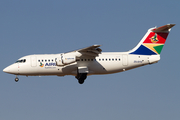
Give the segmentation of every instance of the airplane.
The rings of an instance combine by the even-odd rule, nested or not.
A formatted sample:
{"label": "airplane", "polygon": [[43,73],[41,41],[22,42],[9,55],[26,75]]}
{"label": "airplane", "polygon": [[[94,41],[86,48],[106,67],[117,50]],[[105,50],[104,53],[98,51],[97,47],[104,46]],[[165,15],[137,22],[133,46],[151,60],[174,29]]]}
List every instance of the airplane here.
{"label": "airplane", "polygon": [[165,43],[167,37],[171,29],[175,24],[168,24],[163,26],[150,28],[141,40],[133,49],[126,52],[103,52],[99,47],[102,45],[92,45],[92,46],[70,52],[65,53],[53,54],[42,54],[28,55],[21,58],[11,65],[2,70],[4,72],[16,75],[15,81],[18,82],[19,80],[18,75],[29,76],[43,76],[54,75],[58,76],[73,75],[78,80],[79,84],[83,84],[88,75],[99,75],[116,73],[125,71],[146,65],[156,63],[160,60],[160,54]]}

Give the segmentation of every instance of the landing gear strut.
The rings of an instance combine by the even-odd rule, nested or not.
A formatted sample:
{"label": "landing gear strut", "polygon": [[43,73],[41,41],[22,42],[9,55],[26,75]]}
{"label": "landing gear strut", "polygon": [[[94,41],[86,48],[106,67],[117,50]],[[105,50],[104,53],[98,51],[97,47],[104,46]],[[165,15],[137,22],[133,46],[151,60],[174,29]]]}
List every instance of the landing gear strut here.
{"label": "landing gear strut", "polygon": [[78,73],[76,77],[78,80],[79,84],[83,84],[85,79],[87,78],[87,73]]}
{"label": "landing gear strut", "polygon": [[18,82],[19,80],[19,79],[16,75],[15,82]]}

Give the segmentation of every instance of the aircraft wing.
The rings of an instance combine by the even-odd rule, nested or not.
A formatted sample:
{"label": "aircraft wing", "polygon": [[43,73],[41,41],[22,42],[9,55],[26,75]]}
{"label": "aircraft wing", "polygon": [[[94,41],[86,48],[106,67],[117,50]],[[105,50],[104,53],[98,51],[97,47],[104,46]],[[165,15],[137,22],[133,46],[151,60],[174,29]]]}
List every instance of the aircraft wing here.
{"label": "aircraft wing", "polygon": [[98,54],[100,54],[102,50],[99,48],[101,45],[93,45],[91,46],[77,50],[71,52],[78,52],[82,55],[91,56],[95,56],[93,57],[98,56]]}

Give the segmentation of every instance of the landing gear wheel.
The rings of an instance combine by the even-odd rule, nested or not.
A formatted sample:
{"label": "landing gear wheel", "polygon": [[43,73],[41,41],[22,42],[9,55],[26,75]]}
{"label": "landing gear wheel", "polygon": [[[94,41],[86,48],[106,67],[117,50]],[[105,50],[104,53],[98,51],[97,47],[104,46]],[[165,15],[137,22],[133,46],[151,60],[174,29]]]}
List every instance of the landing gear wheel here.
{"label": "landing gear wheel", "polygon": [[78,80],[79,84],[83,84],[85,79],[87,78],[87,73],[79,73],[76,77]]}
{"label": "landing gear wheel", "polygon": [[84,80],[78,80],[79,84],[83,84],[84,82]]}
{"label": "landing gear wheel", "polygon": [[17,76],[15,79],[15,82],[18,82],[19,80],[19,78]]}

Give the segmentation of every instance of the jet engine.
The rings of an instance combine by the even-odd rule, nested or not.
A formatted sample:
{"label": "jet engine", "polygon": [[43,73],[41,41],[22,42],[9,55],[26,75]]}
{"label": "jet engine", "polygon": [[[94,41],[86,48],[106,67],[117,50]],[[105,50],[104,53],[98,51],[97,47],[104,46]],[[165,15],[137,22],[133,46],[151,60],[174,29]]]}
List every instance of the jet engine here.
{"label": "jet engine", "polygon": [[56,66],[62,66],[70,64],[76,62],[76,56],[72,55],[69,55],[61,54],[60,57],[59,56],[56,60]]}

